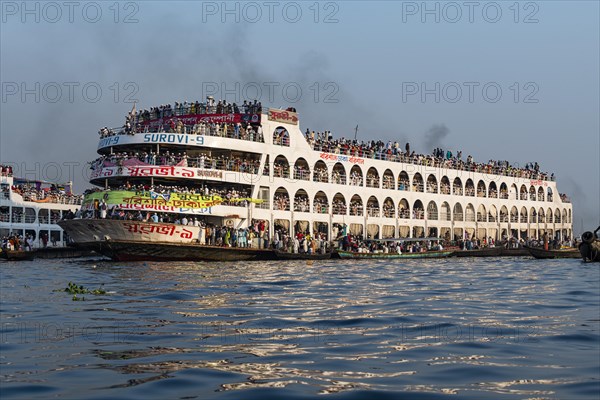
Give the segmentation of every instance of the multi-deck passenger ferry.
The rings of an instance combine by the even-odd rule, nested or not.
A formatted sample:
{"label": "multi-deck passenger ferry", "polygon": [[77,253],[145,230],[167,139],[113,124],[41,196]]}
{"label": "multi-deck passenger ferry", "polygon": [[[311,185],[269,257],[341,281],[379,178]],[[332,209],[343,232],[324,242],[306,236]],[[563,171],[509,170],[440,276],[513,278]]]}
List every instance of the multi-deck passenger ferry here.
{"label": "multi-deck passenger ferry", "polygon": [[83,206],[84,218],[60,222],[76,243],[94,248],[116,259],[221,259],[223,252],[215,252],[211,245],[239,248],[230,259],[247,259],[268,257],[263,253],[252,252],[267,240],[279,247],[286,246],[297,233],[317,239],[317,247],[345,235],[374,239],[436,237],[452,240],[476,238],[484,241],[549,237],[564,240],[572,237],[572,206],[566,195],[560,195],[553,175],[544,174],[537,165],[515,168],[504,162],[479,163],[468,157],[447,154],[436,150],[435,155],[418,155],[405,143],[335,139],[330,132],[302,131],[297,110],[266,109],[255,103],[238,106],[209,99],[206,103],[186,103],[129,113],[124,127],[117,129],[102,128],[97,151],[100,157],[94,161],[91,183],[100,188],[86,196]]}
{"label": "multi-deck passenger ferry", "polygon": [[4,240],[10,237],[19,237],[23,247],[27,246],[28,240],[32,247],[63,246],[67,244],[67,237],[57,222],[64,217],[68,217],[79,209],[82,203],[83,196],[72,193],[71,183],[61,184],[35,180],[24,179],[13,176],[11,165],[0,165],[0,240]]}

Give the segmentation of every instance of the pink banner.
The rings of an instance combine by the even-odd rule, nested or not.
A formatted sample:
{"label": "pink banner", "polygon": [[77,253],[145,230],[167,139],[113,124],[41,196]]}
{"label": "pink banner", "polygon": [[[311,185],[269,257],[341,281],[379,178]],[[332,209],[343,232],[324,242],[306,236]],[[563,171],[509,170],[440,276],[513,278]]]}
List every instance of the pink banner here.
{"label": "pink banner", "polygon": [[175,128],[180,120],[185,125],[194,125],[201,122],[208,123],[228,123],[232,124],[245,122],[248,123],[260,123],[260,114],[191,114],[193,115],[176,116],[168,117],[161,119],[143,122],[141,126],[158,127],[165,124]]}

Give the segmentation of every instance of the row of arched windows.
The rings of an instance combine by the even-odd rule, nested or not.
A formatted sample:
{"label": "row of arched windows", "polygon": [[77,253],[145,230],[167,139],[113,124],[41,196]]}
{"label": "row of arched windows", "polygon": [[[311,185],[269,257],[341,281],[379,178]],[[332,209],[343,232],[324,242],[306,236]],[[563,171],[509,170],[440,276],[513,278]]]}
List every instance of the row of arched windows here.
{"label": "row of arched windows", "polygon": [[494,180],[487,185],[482,179],[476,183],[469,177],[464,183],[458,176],[451,182],[447,176],[443,176],[439,182],[435,174],[429,174],[426,179],[418,172],[411,176],[404,170],[396,177],[390,169],[386,169],[381,176],[375,167],[369,168],[365,175],[360,165],[353,165],[348,175],[343,163],[336,163],[330,171],[326,163],[321,160],[317,161],[312,171],[304,158],[300,158],[296,161],[292,172],[285,156],[280,155],[274,160],[274,177],[289,178],[324,183],[329,183],[394,190],[421,192],[427,193],[489,198],[541,201],[553,202],[553,191],[549,186],[546,191],[541,185],[536,190],[535,186],[522,184],[519,188],[514,182],[509,188],[505,182],[501,182],[499,188]]}
{"label": "row of arched windows", "polygon": [[297,190],[292,200],[285,188],[281,187],[275,191],[273,198],[273,209],[277,210],[339,215],[379,217],[409,219],[423,219],[449,221],[535,223],[572,223],[571,209],[558,209],[531,208],[521,207],[520,211],[515,205],[509,210],[506,206],[502,206],[499,210],[493,205],[488,208],[484,205],[479,205],[477,209],[469,202],[464,209],[462,204],[456,203],[451,207],[448,202],[442,202],[440,206],[434,201],[428,202],[426,206],[421,200],[417,200],[410,204],[405,198],[396,203],[388,196],[382,203],[374,196],[370,196],[365,202],[359,195],[355,195],[348,199],[340,193],[335,194],[330,201],[327,195],[321,190],[311,199],[304,189]]}

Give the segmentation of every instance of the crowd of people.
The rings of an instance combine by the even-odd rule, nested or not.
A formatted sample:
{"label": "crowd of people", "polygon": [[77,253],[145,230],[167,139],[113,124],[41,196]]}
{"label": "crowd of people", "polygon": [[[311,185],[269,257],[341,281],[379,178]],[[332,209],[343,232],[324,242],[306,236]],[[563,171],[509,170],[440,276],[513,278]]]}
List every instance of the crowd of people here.
{"label": "crowd of people", "polygon": [[132,118],[132,123],[141,123],[154,120],[176,116],[214,114],[262,114],[262,103],[256,100],[252,101],[245,101],[240,105],[222,100],[216,102],[212,96],[208,96],[205,103],[197,101],[193,102],[175,102],[173,105],[169,104],[152,107],[148,110],[144,109],[133,113]]}
{"label": "crowd of people", "polygon": [[439,251],[444,250],[444,246],[441,241],[425,240],[421,241],[383,240],[379,241],[365,240],[362,235],[356,235],[346,234],[337,239],[339,248],[345,251],[349,251],[361,253],[395,253],[399,254],[408,253],[416,253],[430,251]]}
{"label": "crowd of people", "polygon": [[197,153],[188,155],[187,152],[171,152],[157,153],[152,151],[150,152],[131,152],[113,153],[108,155],[102,156],[91,162],[91,169],[95,170],[108,165],[122,167],[127,160],[136,160],[147,165],[168,166],[176,166],[230,171],[255,174],[259,173],[260,159],[252,159],[247,157],[228,155],[213,155],[202,153]]}
{"label": "crowd of people", "polygon": [[404,150],[397,141],[361,141],[342,138],[334,139],[331,131],[317,132],[306,129],[305,138],[314,150],[331,153],[366,158],[376,159],[415,164],[419,165],[442,168],[463,170],[475,172],[495,174],[529,179],[554,180],[554,174],[549,175],[545,172],[541,172],[537,162],[528,163],[523,167],[512,166],[508,161],[499,161],[491,160],[486,163],[473,162],[473,158],[470,154],[464,161],[460,150],[455,154],[449,150],[445,152],[439,148],[434,149],[431,155],[418,154],[410,149],[410,144],[406,143]]}
{"label": "crowd of people", "polygon": [[[33,251],[36,246],[34,234],[28,233],[24,236],[20,234],[11,233],[9,235],[3,236],[0,242],[0,248],[4,251]],[[55,248],[58,244],[58,236],[49,237],[46,232],[40,232],[37,246],[41,248],[46,248],[50,242]]]}
{"label": "crowd of people", "polygon": [[[240,107],[235,103],[229,103],[225,100],[220,100],[215,103],[214,98],[209,96],[206,103],[197,102],[176,102],[173,106],[169,104],[151,108],[147,110],[136,111],[135,109],[126,115],[125,123],[121,128],[115,129],[104,127],[98,131],[101,138],[117,135],[133,135],[137,133],[143,133],[158,132],[228,137],[259,142],[264,142],[261,125],[257,123],[252,124],[247,120],[235,123],[200,122],[193,125],[186,125],[180,120],[176,121],[172,119],[166,123],[149,123],[153,121],[159,121],[165,118],[185,116],[216,114],[261,114],[263,105],[257,101],[251,102],[245,101]],[[289,136],[286,143],[289,147]]]}
{"label": "crowd of people", "polygon": [[13,168],[11,167],[13,166],[0,164],[0,176],[12,177],[13,175]]}
{"label": "crowd of people", "polygon": [[21,184],[19,185],[13,185],[11,189],[14,193],[21,195],[25,201],[32,201],[36,202],[45,201],[53,203],[78,205],[82,204],[83,199],[83,195],[79,195],[68,192],[54,185],[48,188],[37,188],[36,185],[30,184]]}
{"label": "crowd of people", "polygon": [[117,135],[133,135],[136,133],[167,133],[186,134],[207,136],[224,137],[264,143],[264,137],[261,125],[245,122],[231,123],[199,122],[192,125],[186,125],[180,119],[176,122],[172,120],[168,123],[152,125],[139,125],[134,128],[128,121],[121,129],[113,129],[106,127],[101,128],[98,133],[101,139]]}

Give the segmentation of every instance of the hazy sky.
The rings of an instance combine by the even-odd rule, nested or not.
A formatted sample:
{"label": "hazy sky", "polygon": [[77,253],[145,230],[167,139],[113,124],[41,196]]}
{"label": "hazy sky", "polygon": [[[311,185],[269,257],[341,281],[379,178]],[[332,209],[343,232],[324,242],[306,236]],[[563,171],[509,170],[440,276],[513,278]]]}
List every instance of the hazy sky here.
{"label": "hazy sky", "polygon": [[120,126],[134,99],[139,109],[175,101],[200,100],[208,94],[234,101],[259,95],[264,105],[296,107],[301,115],[301,129],[332,130],[335,136],[352,136],[358,123],[360,139],[408,140],[417,151],[430,153],[432,145],[473,155],[476,161],[504,159],[522,165],[532,160],[540,163],[542,170],[556,173],[559,191],[573,197],[575,230],[595,228],[600,222],[599,9],[598,1],[476,2],[395,2],[351,1],[329,2],[170,2],[154,1],[120,2],[1,2],[0,77],[2,84],[0,139],[0,163],[15,163],[18,175],[34,178],[75,182],[76,192],[88,188],[86,163],[96,157],[97,131],[102,126]]}

